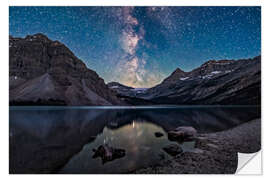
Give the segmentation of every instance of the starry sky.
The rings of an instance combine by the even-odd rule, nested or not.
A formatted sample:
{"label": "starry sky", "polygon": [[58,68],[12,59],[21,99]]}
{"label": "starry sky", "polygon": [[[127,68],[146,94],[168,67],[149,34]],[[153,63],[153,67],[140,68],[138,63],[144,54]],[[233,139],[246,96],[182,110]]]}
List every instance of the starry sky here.
{"label": "starry sky", "polygon": [[207,60],[231,59],[250,58],[261,54],[261,7],[255,7],[138,7],[36,7],[17,7],[9,7],[9,34],[15,37],[24,37],[29,34],[42,33],[46,35],[53,40],[59,40],[72,50],[77,57],[84,61],[88,68],[94,70],[107,82],[116,81],[129,86],[140,88],[144,88],[151,87],[159,83],[173,72],[178,67],[185,71],[189,71],[199,66]]}

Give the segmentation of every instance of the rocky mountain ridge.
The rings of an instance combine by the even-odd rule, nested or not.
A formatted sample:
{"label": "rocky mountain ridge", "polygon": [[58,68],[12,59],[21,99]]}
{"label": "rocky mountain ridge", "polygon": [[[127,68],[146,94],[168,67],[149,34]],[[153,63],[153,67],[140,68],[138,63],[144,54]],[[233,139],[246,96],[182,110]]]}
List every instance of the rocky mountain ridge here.
{"label": "rocky mountain ridge", "polygon": [[[144,92],[135,94],[129,93],[131,97],[149,101],[154,104],[175,104],[182,105],[193,104],[210,105],[217,104],[224,105],[228,104],[233,105],[260,105],[261,99],[261,56],[250,59],[232,60],[218,60],[220,61],[212,60],[208,61],[197,68],[189,72],[185,72],[179,68],[178,68],[168,77],[161,83],[154,87],[146,90]],[[123,94],[121,90],[114,89],[118,92],[118,96],[126,96],[128,93]]]}
{"label": "rocky mountain ridge", "polygon": [[95,71],[88,69],[84,63],[79,59],[63,44],[58,41],[53,41],[43,34],[38,33],[34,35],[29,35],[24,38],[17,38],[9,37],[9,96],[11,105],[118,105],[122,103],[108,87]]}
{"label": "rocky mountain ridge", "polygon": [[9,97],[11,105],[149,105],[166,104],[189,105],[199,104],[202,105],[213,105],[217,104],[224,105],[260,105],[261,99],[261,55],[251,59],[231,60],[211,60],[206,62],[188,73],[178,68],[168,77],[161,83],[154,87],[148,89],[144,88],[135,88],[122,85],[117,82],[111,82],[106,85],[103,79],[94,71],[87,68],[85,64],[72,53],[65,45],[58,41],[51,40],[45,35],[39,33],[34,35],[29,35],[24,38],[19,38],[9,37]]}

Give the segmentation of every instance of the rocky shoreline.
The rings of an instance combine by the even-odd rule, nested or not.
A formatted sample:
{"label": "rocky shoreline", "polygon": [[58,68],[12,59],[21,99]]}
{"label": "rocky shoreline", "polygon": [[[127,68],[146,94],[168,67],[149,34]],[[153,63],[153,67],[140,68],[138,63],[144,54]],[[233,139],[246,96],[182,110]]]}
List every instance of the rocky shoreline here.
{"label": "rocky shoreline", "polygon": [[195,149],[191,152],[185,152],[180,154],[176,156],[171,160],[163,160],[158,164],[154,166],[141,169],[135,171],[130,173],[141,174],[232,174],[236,172],[237,166],[237,152],[246,153],[253,153],[259,151],[261,148],[261,119],[256,119],[240,125],[231,129],[224,131],[215,133],[203,134],[198,134],[195,145]]}

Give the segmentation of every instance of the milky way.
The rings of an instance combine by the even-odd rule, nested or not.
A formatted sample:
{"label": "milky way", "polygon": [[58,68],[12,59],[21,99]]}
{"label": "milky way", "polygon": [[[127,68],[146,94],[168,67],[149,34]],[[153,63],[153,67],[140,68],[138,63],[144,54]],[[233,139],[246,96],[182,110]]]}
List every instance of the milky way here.
{"label": "milky way", "polygon": [[151,87],[159,83],[178,67],[186,71],[188,71],[211,59],[236,59],[253,57],[259,55],[261,50],[261,11],[260,7],[10,7],[10,14],[9,21],[10,35],[17,37],[23,37],[28,34],[43,33],[53,40],[58,40],[62,42],[75,53],[75,55],[85,62],[88,67],[94,70],[107,82],[116,81],[129,86],[138,87]]}

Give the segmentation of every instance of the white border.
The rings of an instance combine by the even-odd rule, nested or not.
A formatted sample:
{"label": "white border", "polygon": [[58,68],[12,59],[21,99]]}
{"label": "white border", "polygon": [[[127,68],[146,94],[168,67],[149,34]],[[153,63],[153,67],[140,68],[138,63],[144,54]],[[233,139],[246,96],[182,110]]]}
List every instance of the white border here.
{"label": "white border", "polygon": [[152,5],[157,6],[167,6],[165,5],[174,6],[262,6],[262,83],[262,129],[263,137],[262,142],[263,152],[263,172],[264,176],[226,176],[222,175],[214,176],[199,175],[185,176],[187,177],[176,175],[166,176],[162,175],[156,176],[148,176],[138,175],[134,176],[126,175],[117,176],[99,175],[93,175],[89,176],[87,175],[75,176],[84,179],[94,178],[103,179],[127,179],[150,178],[158,179],[163,178],[178,179],[183,177],[186,178],[205,178],[209,179],[224,178],[241,178],[245,179],[252,178],[269,178],[270,169],[269,171],[270,164],[267,162],[270,160],[269,135],[265,133],[270,131],[270,119],[268,111],[269,107],[268,102],[270,99],[270,89],[269,85],[270,69],[270,55],[269,57],[270,47],[269,40],[270,28],[269,24],[270,14],[269,0],[8,0],[2,0],[0,8],[1,27],[0,31],[1,41],[0,47],[1,51],[0,68],[1,66],[0,75],[1,88],[0,99],[1,107],[0,112],[1,116],[0,133],[0,138],[2,145],[0,149],[1,160],[0,165],[1,179],[7,178],[34,179],[62,178],[69,179],[74,179],[74,176],[66,175],[63,177],[50,175],[46,176],[31,176],[27,175],[23,176],[12,175],[8,175],[8,158],[9,160],[8,151],[8,5],[17,6],[27,6],[31,5],[42,6],[96,6],[101,5],[112,6],[127,6],[131,5],[144,6]]}

